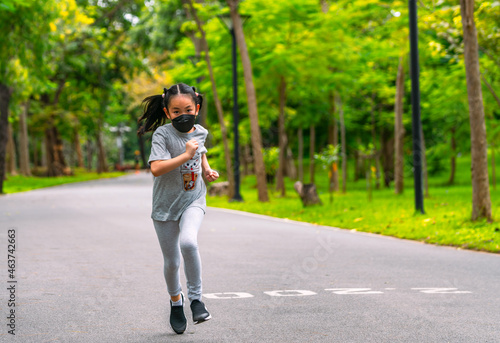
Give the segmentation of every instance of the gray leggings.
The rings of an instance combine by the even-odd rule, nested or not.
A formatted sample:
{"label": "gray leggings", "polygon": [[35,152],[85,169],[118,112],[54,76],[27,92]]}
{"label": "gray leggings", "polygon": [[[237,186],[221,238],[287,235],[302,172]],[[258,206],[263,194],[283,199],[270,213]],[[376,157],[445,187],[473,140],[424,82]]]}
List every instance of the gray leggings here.
{"label": "gray leggings", "polygon": [[188,297],[190,301],[197,300],[201,300],[202,294],[201,261],[198,249],[197,236],[200,227],[204,216],[204,210],[198,207],[189,207],[184,212],[179,220],[173,221],[159,221],[153,220],[155,229],[157,234],[164,260],[164,275],[169,295],[174,296],[179,295],[182,289],[180,282],[180,273],[181,253],[184,260],[184,270],[187,281]]}

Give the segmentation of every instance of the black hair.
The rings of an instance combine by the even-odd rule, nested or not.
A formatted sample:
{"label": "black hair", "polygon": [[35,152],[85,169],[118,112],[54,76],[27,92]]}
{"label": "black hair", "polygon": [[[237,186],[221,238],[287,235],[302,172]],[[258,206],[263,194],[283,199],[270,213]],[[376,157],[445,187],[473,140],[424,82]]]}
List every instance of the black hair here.
{"label": "black hair", "polygon": [[138,120],[138,123],[144,122],[139,128],[137,132],[138,136],[140,136],[150,131],[154,131],[159,127],[165,124],[167,118],[163,109],[168,107],[171,98],[181,94],[190,95],[196,105],[200,105],[200,110],[203,102],[203,98],[201,94],[197,93],[195,88],[182,83],[179,83],[172,86],[168,89],[164,88],[163,94],[146,97],[142,102],[142,104],[144,111],[142,115]]}

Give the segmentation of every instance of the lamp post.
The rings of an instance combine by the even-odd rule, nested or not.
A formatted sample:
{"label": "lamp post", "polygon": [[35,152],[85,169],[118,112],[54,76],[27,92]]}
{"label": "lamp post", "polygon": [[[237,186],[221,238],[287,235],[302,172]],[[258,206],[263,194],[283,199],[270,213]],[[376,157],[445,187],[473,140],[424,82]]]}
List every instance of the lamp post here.
{"label": "lamp post", "polygon": [[[219,19],[230,32],[232,39],[232,66],[233,98],[233,125],[234,147],[234,182],[235,186],[233,198],[230,201],[235,201],[242,202],[243,199],[240,193],[240,187],[239,144],[239,130],[238,132],[239,120],[238,95],[237,66],[237,47],[236,38],[232,21],[230,15],[218,15]],[[242,23],[250,16],[241,15]]]}
{"label": "lamp post", "polygon": [[417,9],[416,0],[409,0],[409,15],[410,37],[411,59],[411,79],[412,89],[411,93],[412,103],[412,120],[413,150],[414,172],[415,207],[418,212],[419,211],[424,214],[422,176],[422,155],[426,151],[422,151],[421,136],[420,100],[419,77],[419,63],[418,40]]}

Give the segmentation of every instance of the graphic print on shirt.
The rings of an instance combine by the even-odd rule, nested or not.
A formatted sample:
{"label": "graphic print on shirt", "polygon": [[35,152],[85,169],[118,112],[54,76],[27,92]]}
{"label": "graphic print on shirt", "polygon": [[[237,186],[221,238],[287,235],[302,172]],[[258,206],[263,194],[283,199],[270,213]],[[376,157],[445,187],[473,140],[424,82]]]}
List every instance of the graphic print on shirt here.
{"label": "graphic print on shirt", "polygon": [[200,154],[196,153],[194,157],[182,165],[180,170],[182,175],[184,188],[185,191],[189,191],[194,190],[196,182],[201,165],[201,161]]}

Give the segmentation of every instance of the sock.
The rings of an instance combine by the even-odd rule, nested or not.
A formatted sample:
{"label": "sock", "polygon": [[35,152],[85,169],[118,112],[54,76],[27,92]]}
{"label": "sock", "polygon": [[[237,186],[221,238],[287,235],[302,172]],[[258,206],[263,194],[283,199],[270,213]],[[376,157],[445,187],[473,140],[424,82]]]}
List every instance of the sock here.
{"label": "sock", "polygon": [[173,300],[172,302],[172,306],[181,306],[183,305],[182,300],[182,296],[180,300],[179,298],[179,300],[174,302]]}

